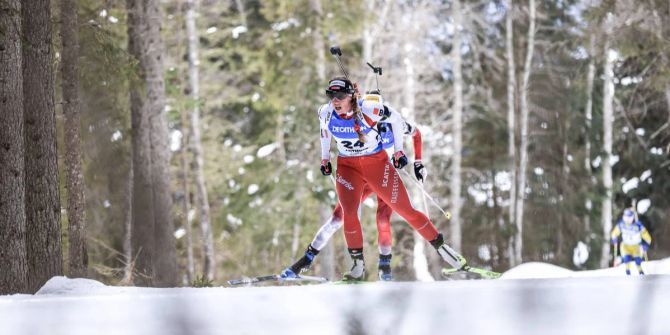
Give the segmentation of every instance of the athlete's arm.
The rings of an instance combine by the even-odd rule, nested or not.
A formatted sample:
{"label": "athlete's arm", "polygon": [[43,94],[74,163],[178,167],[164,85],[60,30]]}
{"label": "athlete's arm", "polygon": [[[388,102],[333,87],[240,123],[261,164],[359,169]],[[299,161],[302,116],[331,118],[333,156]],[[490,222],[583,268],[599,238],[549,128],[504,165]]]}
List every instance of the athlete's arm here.
{"label": "athlete's arm", "polygon": [[416,126],[409,123],[409,122],[405,121],[405,135],[411,135],[414,149],[415,157],[415,161],[421,161],[422,153],[422,136],[420,130]]}
{"label": "athlete's arm", "polygon": [[326,120],[328,115],[329,110],[328,105],[322,105],[318,110],[320,129],[321,156],[321,160],[330,160],[331,136]]}
{"label": "athlete's arm", "polygon": [[384,121],[390,123],[392,126],[393,135],[394,139],[394,151],[397,153],[403,151],[403,140],[405,126],[405,122],[401,115],[396,110],[389,106],[385,106],[385,110],[388,110],[388,114],[385,115],[386,117]]}
{"label": "athlete's arm", "polygon": [[621,235],[621,231],[619,227],[619,224],[617,224],[611,233],[611,242],[614,244],[618,243],[619,236]]}
{"label": "athlete's arm", "polygon": [[651,236],[648,231],[643,225],[640,233],[643,241],[647,243],[647,245],[650,245],[652,240]]}

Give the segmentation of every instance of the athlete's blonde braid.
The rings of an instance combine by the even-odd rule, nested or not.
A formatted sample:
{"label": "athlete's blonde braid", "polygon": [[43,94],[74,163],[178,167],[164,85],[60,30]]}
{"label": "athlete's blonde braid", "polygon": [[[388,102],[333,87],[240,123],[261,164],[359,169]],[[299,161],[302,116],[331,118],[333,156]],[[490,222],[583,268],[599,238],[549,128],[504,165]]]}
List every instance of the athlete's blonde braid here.
{"label": "athlete's blonde braid", "polygon": [[358,138],[360,142],[365,143],[365,134],[361,129],[361,127],[359,123],[359,119],[361,119],[361,115],[362,113],[361,109],[358,104],[356,94],[354,94],[351,99],[354,115],[353,113],[354,123],[354,128],[357,134],[358,134]]}

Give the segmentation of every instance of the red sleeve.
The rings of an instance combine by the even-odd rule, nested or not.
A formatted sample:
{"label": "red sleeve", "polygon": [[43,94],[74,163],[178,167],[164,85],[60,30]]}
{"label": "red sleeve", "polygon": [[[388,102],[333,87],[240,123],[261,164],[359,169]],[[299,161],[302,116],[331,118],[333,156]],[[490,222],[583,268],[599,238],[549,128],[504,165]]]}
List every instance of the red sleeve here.
{"label": "red sleeve", "polygon": [[421,133],[418,127],[415,126],[415,131],[412,137],[414,147],[415,159],[416,160],[421,160],[422,152],[422,142]]}

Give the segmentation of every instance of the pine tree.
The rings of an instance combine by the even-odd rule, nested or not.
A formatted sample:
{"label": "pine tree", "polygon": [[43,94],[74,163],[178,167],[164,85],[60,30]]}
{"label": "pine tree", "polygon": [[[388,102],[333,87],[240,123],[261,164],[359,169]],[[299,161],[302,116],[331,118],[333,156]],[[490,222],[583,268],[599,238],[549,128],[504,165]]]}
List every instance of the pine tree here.
{"label": "pine tree", "polygon": [[127,0],[128,20],[129,52],[137,59],[139,80],[135,89],[131,90],[131,101],[133,140],[133,171],[134,177],[132,213],[132,249],[137,257],[136,268],[140,275],[136,279],[138,283],[159,286],[175,286],[177,280],[176,253],[173,224],[171,216],[171,195],[168,170],[169,154],[167,143],[168,139],[168,131],[164,99],[165,89],[163,77],[162,55],[163,49],[160,34],[161,13],[158,1],[138,2]]}
{"label": "pine tree", "polygon": [[0,269],[0,295],[18,293],[30,293],[27,279],[28,271],[28,261],[26,253],[26,230],[24,156],[24,127],[22,59],[21,48],[21,2],[17,0],[0,2],[0,107],[1,111],[0,116]]}
{"label": "pine tree", "polygon": [[58,182],[58,167],[56,141],[56,120],[54,104],[54,70],[53,66],[51,1],[47,0],[24,1],[21,8],[23,36],[22,54],[23,58],[23,104],[25,124],[25,157],[26,245],[29,262],[28,281],[31,292],[36,292],[50,277],[63,274],[60,212],[61,212]]}
{"label": "pine tree", "polygon": [[86,244],[85,205],[82,165],[82,157],[80,133],[81,126],[80,121],[79,78],[79,61],[78,6],[75,0],[60,0],[61,20],[62,61],[61,66],[64,122],[65,136],[65,163],[67,190],[68,238],[69,250],[69,275],[73,277],[86,277],[88,270],[88,256]]}

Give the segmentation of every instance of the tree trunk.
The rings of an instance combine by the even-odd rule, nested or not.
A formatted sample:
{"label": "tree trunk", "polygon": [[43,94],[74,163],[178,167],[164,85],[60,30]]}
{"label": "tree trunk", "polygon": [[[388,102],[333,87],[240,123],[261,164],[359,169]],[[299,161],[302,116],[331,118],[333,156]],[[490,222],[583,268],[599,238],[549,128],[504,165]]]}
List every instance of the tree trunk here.
{"label": "tree trunk", "polygon": [[520,93],[521,125],[521,141],[520,146],[519,179],[517,191],[517,197],[515,214],[516,232],[514,247],[515,247],[515,260],[519,265],[522,261],[523,239],[523,220],[526,182],[526,174],[528,162],[528,125],[529,121],[528,92],[529,81],[531,70],[534,47],[535,27],[535,19],[536,13],[535,0],[529,0],[529,19],[528,42]]}
{"label": "tree trunk", "polygon": [[[417,92],[416,85],[417,80],[414,67],[416,55],[414,51],[416,49],[413,44],[416,41],[417,29],[408,29],[403,36],[402,44],[406,46],[405,58],[403,63],[405,64],[405,76],[404,105],[408,112],[407,119],[415,119],[416,105],[416,96]],[[412,250],[412,261],[415,278],[420,281],[434,281],[429,269],[425,248],[427,243],[416,230],[413,232],[414,246]],[[429,213],[426,196],[418,189],[414,187],[413,196],[414,200],[422,199],[424,213],[429,217]]]}
{"label": "tree trunk", "polygon": [[186,123],[188,110],[187,109],[183,109],[180,114],[181,120],[182,140],[180,152],[180,164],[182,197],[181,202],[183,224],[185,231],[185,245],[187,256],[187,262],[186,266],[187,276],[187,280],[190,284],[195,278],[195,265],[193,251],[193,240],[191,216],[190,214],[191,208],[189,183],[188,160],[187,156],[188,152],[187,148],[189,144],[188,140],[187,121]]}
{"label": "tree trunk", "polygon": [[281,113],[277,113],[276,118],[275,138],[277,145],[277,152],[276,150],[277,157],[277,161],[282,162],[286,162],[286,156],[284,123],[285,114],[280,112]]}
{"label": "tree trunk", "polygon": [[592,120],[593,98],[593,89],[595,74],[595,37],[591,34],[589,52],[590,57],[588,65],[587,80],[587,100],[585,108],[585,157],[584,166],[588,175],[591,175],[591,148],[590,135]]}
{"label": "tree trunk", "polygon": [[131,148],[131,159],[127,161],[129,165],[124,194],[125,196],[124,201],[124,235],[123,244],[124,258],[126,262],[124,268],[124,276],[121,282],[127,285],[131,285],[134,281],[133,274],[135,270],[135,261],[132,246],[132,226],[133,218],[132,214],[133,210],[133,201],[134,175],[133,170],[132,147]]}
{"label": "tree trunk", "polygon": [[[325,83],[326,79],[326,55],[325,51],[326,47],[322,28],[323,12],[321,0],[310,0],[309,3],[315,22],[313,30],[313,46],[316,57],[316,63],[315,65],[316,75],[320,83]],[[320,275],[329,278],[335,278],[336,274],[336,262],[335,241],[332,240],[324,246],[320,253],[321,262],[321,268]],[[332,208],[324,204],[319,204],[320,222],[326,222],[332,216]]]}
{"label": "tree trunk", "polygon": [[9,0],[0,3],[0,48],[0,111],[0,169],[0,270],[0,295],[19,293],[30,293],[27,279],[28,271],[28,261],[26,251],[26,222],[25,199],[24,146],[23,77],[22,73],[21,34],[20,16],[21,0]]}
{"label": "tree trunk", "polygon": [[[413,233],[414,238],[413,261],[413,267],[415,274],[416,280],[421,281],[426,281],[431,282],[435,280],[430,272],[429,267],[429,261],[426,252],[426,245],[430,245],[427,242],[415,229]],[[426,195],[422,193],[421,195],[423,206],[424,214],[429,215],[428,201]]]}
{"label": "tree trunk", "polygon": [[298,254],[300,237],[301,227],[297,220],[295,221],[293,225],[292,239],[291,248],[291,259],[293,260],[297,259],[296,257]]}
{"label": "tree trunk", "polygon": [[[504,213],[502,207],[497,200],[499,196],[499,191],[496,185],[495,177],[497,173],[496,169],[492,169],[491,172],[492,196],[493,201],[494,217],[496,224],[498,225],[499,231],[504,231],[505,225]],[[491,255],[492,266],[495,268],[509,268],[510,265],[504,266],[504,259],[506,247],[505,244],[507,241],[500,236],[503,234],[497,233],[492,236],[492,244],[495,246],[496,252]],[[497,158],[495,154],[491,154],[491,166],[493,167]]]}
{"label": "tree trunk", "polygon": [[602,161],[603,177],[603,186],[605,189],[605,196],[602,201],[601,221],[602,225],[602,234],[603,241],[601,253],[601,260],[600,264],[601,268],[608,267],[609,263],[610,245],[610,232],[612,229],[612,189],[613,185],[612,174],[612,169],[610,159],[612,154],[613,138],[612,130],[614,121],[613,112],[614,85],[613,76],[614,51],[610,50],[609,38],[607,37],[604,50],[605,54],[605,62],[603,71],[604,75],[603,102],[603,152],[604,156]]}
{"label": "tree trunk", "polygon": [[23,79],[25,130],[25,176],[26,228],[26,244],[29,263],[28,281],[31,291],[35,292],[51,277],[63,274],[61,242],[61,231],[56,130],[56,121],[54,103],[54,78],[50,5],[50,0],[33,0],[24,2],[21,9],[23,36]]}
{"label": "tree trunk", "polygon": [[242,25],[246,27],[247,27],[246,11],[244,5],[243,0],[235,0],[236,7],[240,16]]}
{"label": "tree trunk", "polygon": [[158,0],[139,1],[127,0],[129,47],[130,54],[138,60],[139,87],[131,90],[131,104],[133,139],[133,164],[135,180],[133,184],[133,227],[132,248],[137,255],[136,269],[139,275],[137,284],[162,286],[175,286],[177,281],[176,260],[176,250],[171,217],[171,196],[168,170],[169,158],[167,121],[164,108],[164,87],[162,58],[163,46],[160,34],[161,16]]}
{"label": "tree trunk", "polygon": [[61,66],[64,124],[66,180],[68,199],[67,203],[69,250],[69,277],[86,277],[88,270],[88,257],[86,244],[84,183],[82,168],[82,159],[80,133],[79,73],[78,66],[79,49],[78,18],[78,6],[76,0],[61,0],[61,26],[62,60]]}
{"label": "tree trunk", "polygon": [[[371,61],[372,57],[372,53],[374,41],[373,34],[373,27],[376,23],[368,21],[364,26],[362,33],[362,57],[364,61]],[[371,13],[375,11],[375,0],[365,0],[365,8],[367,13]]]}
{"label": "tree trunk", "polygon": [[[381,4],[377,5],[375,0],[365,0],[365,13],[376,13],[374,19],[366,20],[362,32],[362,55],[363,61],[374,63],[373,57],[376,57],[373,53],[375,50],[375,42],[379,38],[381,30],[384,26],[384,20],[388,20],[390,8],[394,3],[394,1],[385,1]],[[373,71],[368,71],[365,67],[365,73],[363,82],[363,87],[367,90],[372,87],[371,82],[374,75]]]}
{"label": "tree trunk", "polygon": [[323,18],[323,12],[321,2],[321,0],[310,0],[309,2],[312,14],[316,21],[314,25],[313,32],[314,39],[313,42],[314,51],[316,55],[316,74],[319,81],[321,83],[325,82],[326,78],[326,64],[325,43],[321,27]]}
{"label": "tree trunk", "polygon": [[209,280],[214,280],[216,273],[216,266],[213,237],[210,219],[210,209],[203,168],[204,164],[204,156],[201,142],[200,125],[199,92],[199,81],[198,36],[195,18],[197,14],[197,0],[187,0],[188,9],[186,22],[189,45],[189,74],[191,93],[193,108],[191,115],[191,129],[193,142],[192,147],[194,155],[194,173],[196,184],[196,201],[199,211],[199,219],[203,237],[203,244],[205,259],[204,267],[203,271]]}
{"label": "tree trunk", "polygon": [[156,43],[152,48],[147,49],[147,54],[151,56],[147,65],[147,75],[149,98],[156,96],[151,108],[151,149],[153,171],[152,178],[154,196],[155,222],[154,226],[156,255],[154,266],[156,277],[156,285],[160,287],[176,286],[177,279],[176,240],[174,236],[174,223],[172,217],[172,196],[169,169],[170,158],[171,154],[169,148],[169,133],[167,117],[165,110],[165,88],[163,76],[163,65],[162,61],[163,47],[160,32],[161,18],[160,5],[158,1],[147,1],[147,28],[147,37],[149,44]]}
{"label": "tree trunk", "polygon": [[[556,234],[556,260],[561,264],[563,260],[570,260],[569,253],[565,252],[565,229],[570,229],[566,223],[571,217],[568,212],[568,209],[565,203],[565,199],[569,197],[570,190],[568,186],[570,170],[569,166],[569,162],[567,158],[569,153],[569,142],[570,117],[564,117],[563,136],[563,141],[561,161],[562,163],[560,177],[560,183],[557,187],[559,196],[557,200],[559,207],[557,225],[555,228]],[[563,264],[570,264],[569,261]],[[561,121],[558,117],[557,122]]]}
{"label": "tree trunk", "polygon": [[[321,268],[320,275],[327,278],[335,278],[336,274],[336,251],[335,247],[336,243],[335,239],[331,239],[329,243],[326,244],[320,252],[321,262],[320,260]],[[320,222],[325,222],[331,218],[332,214],[332,208],[322,203],[319,207],[319,212]]]}
{"label": "tree trunk", "polygon": [[[516,130],[515,111],[516,71],[514,57],[513,32],[513,0],[508,0],[507,6],[506,25],[506,45],[507,67],[507,122],[508,144],[508,156],[510,164],[510,181],[511,185],[510,190],[509,225],[514,228],[515,225],[516,193],[516,174],[517,170],[516,165],[516,143],[515,134]],[[508,245],[508,255],[510,266],[513,266],[519,263],[515,259],[515,255],[513,247],[514,243],[514,238],[511,234]]]}
{"label": "tree trunk", "polygon": [[460,0],[453,1],[454,35],[453,47],[451,51],[452,57],[454,80],[454,85],[453,126],[452,130],[453,142],[453,155],[451,165],[450,194],[450,198],[452,218],[450,224],[450,236],[451,246],[457,251],[461,250],[461,241],[462,239],[460,214],[461,210],[461,186],[462,136],[463,91],[463,83],[461,63],[461,40],[462,16]]}
{"label": "tree trunk", "polygon": [[[593,89],[595,74],[595,37],[593,33],[590,37],[590,42],[589,53],[590,57],[588,65],[587,80],[587,101],[585,109],[585,157],[584,166],[589,183],[591,183],[591,143],[590,139],[592,119],[593,99]],[[590,208],[587,208],[587,213],[584,217],[584,236],[586,236],[586,240],[589,241],[591,236],[590,217]]]}

